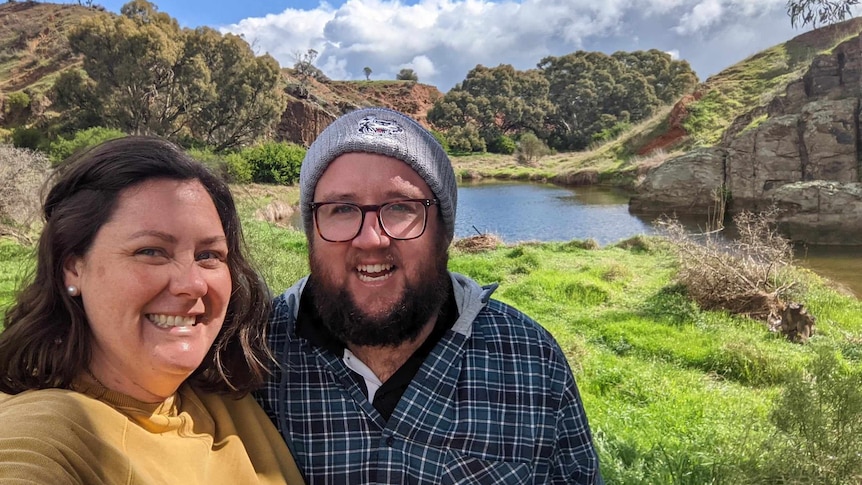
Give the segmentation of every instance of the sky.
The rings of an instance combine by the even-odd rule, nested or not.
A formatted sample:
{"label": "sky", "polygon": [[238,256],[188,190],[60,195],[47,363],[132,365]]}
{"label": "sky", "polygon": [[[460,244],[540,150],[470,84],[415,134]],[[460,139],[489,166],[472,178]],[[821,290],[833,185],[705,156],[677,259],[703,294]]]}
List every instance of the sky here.
{"label": "sky", "polygon": [[[565,55],[580,50],[606,52],[658,49],[689,63],[701,81],[755,53],[803,33],[806,29],[792,29],[786,11],[786,0],[338,0],[321,1],[301,0],[151,0],[159,9],[177,19],[182,27],[210,26],[218,30],[243,35],[258,54],[270,53],[283,67],[292,67],[300,55],[313,48],[319,53],[315,64],[332,80],[365,80],[364,67],[372,68],[370,79],[393,79],[401,69],[413,69],[421,83],[434,85],[444,93],[466,78],[468,72],[479,64],[491,68],[506,63],[520,70],[533,69],[544,57]],[[124,0],[95,0],[109,11],[119,12]]]}

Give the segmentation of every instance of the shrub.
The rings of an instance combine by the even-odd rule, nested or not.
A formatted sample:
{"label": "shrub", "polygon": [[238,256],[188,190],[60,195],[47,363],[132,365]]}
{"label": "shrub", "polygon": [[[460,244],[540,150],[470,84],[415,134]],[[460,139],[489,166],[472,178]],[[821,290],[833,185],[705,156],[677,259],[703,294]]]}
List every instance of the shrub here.
{"label": "shrub", "polygon": [[222,156],[212,151],[212,148],[189,148],[187,151],[188,155],[205,165],[214,173],[225,180],[231,181],[228,171],[226,162]]}
{"label": "shrub", "polygon": [[3,106],[5,113],[10,120],[20,121],[26,119],[31,105],[31,98],[26,92],[18,91],[8,95]]}
{"label": "shrub", "polygon": [[450,151],[449,143],[445,135],[438,131],[432,129],[431,133],[434,137],[441,145],[446,152]]}
{"label": "shrub", "polygon": [[12,137],[13,145],[18,148],[36,150],[40,148],[44,140],[44,138],[40,130],[34,128],[24,127],[20,127],[13,130]]}
{"label": "shrub", "polygon": [[418,76],[413,69],[405,68],[400,70],[396,76],[396,80],[408,81],[412,81],[417,82],[418,80]]}
{"label": "shrub", "polygon": [[306,151],[303,147],[292,143],[268,142],[260,145],[242,150],[239,155],[246,160],[251,168],[253,182],[262,183],[273,183],[287,185],[295,183],[298,179],[300,167]]}
{"label": "shrub", "polygon": [[229,153],[224,159],[227,175],[227,179],[232,182],[241,184],[250,183],[254,180],[253,167],[247,160],[237,153]]}
{"label": "shrub", "polygon": [[491,141],[488,145],[488,152],[494,153],[510,155],[514,153],[517,148],[517,144],[511,137],[504,135],[500,135]]}
{"label": "shrub", "polygon": [[108,140],[125,137],[127,135],[119,130],[110,128],[100,127],[94,127],[75,132],[71,139],[59,138],[50,144],[49,153],[50,159],[55,165],[77,152],[84,149],[91,147]]}
{"label": "shrub", "polygon": [[534,159],[538,160],[538,159],[551,153],[551,152],[547,145],[534,134],[532,133],[525,133],[520,138],[518,146],[517,155],[518,162],[524,164],[532,163]]}
{"label": "shrub", "polygon": [[453,151],[460,152],[484,152],[486,148],[485,141],[479,134],[477,129],[472,125],[456,126],[450,129],[447,135],[449,145]]}
{"label": "shrub", "polygon": [[774,221],[776,211],[767,211],[757,214],[744,211],[733,218],[739,233],[738,239],[729,243],[710,232],[701,240],[688,233],[680,222],[663,217],[656,222],[658,227],[678,257],[679,265],[678,280],[688,289],[688,293],[699,306],[706,310],[727,310],[734,313],[747,315],[764,320],[783,306],[783,298],[789,296],[791,288],[803,283],[790,271],[793,253],[791,244],[776,231]]}
{"label": "shrub", "polygon": [[783,441],[778,445],[775,455],[786,478],[794,481],[784,483],[858,484],[862,478],[862,390],[858,384],[862,381],[862,372],[841,360],[834,350],[824,345],[816,345],[814,359],[806,371],[798,372],[789,380],[776,402],[770,418],[777,428]]}
{"label": "shrub", "polygon": [[44,154],[27,149],[18,148],[8,145],[0,145],[0,232],[15,237],[19,242],[30,243],[33,230],[40,219],[40,190],[49,172],[49,162]]}

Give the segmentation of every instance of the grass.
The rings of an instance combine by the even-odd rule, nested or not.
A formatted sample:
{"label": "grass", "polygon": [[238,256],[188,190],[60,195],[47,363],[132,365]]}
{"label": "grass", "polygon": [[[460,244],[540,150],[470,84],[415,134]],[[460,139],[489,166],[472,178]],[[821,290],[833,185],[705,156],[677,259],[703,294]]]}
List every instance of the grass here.
{"label": "grass", "polygon": [[[673,282],[677,261],[648,237],[635,243],[594,249],[579,240],[565,243],[524,243],[472,254],[452,249],[451,269],[471,276],[481,283],[500,283],[494,297],[514,305],[537,320],[555,336],[574,370],[600,455],[603,473],[608,484],[854,483],[856,475],[846,472],[836,480],[823,481],[817,470],[830,464],[814,463],[802,452],[792,454],[787,451],[799,447],[799,437],[778,429],[773,418],[789,381],[816,362],[815,346],[837,354],[850,369],[862,370],[862,302],[827,288],[812,275],[808,290],[801,295],[810,311],[818,317],[818,333],[807,346],[792,344],[768,331],[763,323],[720,312],[703,312],[690,302],[684,289]],[[274,292],[282,291],[308,272],[306,241],[303,233],[255,219],[254,212],[274,200],[294,201],[296,189],[253,186],[238,192],[246,239],[253,259]],[[8,304],[19,280],[31,265],[31,250],[3,240],[0,244],[0,303]],[[807,466],[803,475],[785,462],[788,457]],[[824,423],[823,436],[833,436]]]}

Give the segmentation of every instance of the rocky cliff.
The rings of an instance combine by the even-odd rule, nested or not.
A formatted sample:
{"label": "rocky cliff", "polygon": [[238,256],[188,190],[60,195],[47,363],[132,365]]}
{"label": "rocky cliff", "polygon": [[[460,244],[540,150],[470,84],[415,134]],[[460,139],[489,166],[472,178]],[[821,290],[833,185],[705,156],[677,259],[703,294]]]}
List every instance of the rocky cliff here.
{"label": "rocky cliff", "polygon": [[307,147],[327,125],[340,115],[360,107],[381,106],[392,108],[409,115],[427,127],[426,114],[434,102],[443,95],[436,87],[409,81],[325,81],[308,80],[301,85],[288,69],[284,73],[287,82],[288,105],[277,127],[275,138],[280,141],[293,142]]}
{"label": "rocky cliff", "polygon": [[632,211],[644,213],[670,212],[699,214],[714,210],[720,198],[727,200],[730,213],[746,210],[761,210],[776,204],[781,210],[780,225],[790,238],[814,243],[833,244],[862,244],[862,186],[860,176],[862,164],[860,106],[862,95],[862,33],[840,44],[830,53],[816,57],[803,77],[788,85],[785,94],[739,117],[725,132],[719,145],[695,150],[669,160],[647,173],[630,205]]}

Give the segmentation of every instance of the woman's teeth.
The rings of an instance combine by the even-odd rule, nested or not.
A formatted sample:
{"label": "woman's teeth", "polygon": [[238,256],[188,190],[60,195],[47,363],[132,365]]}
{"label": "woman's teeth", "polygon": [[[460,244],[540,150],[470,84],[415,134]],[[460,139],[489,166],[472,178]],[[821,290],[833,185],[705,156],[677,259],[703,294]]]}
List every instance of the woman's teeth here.
{"label": "woman's teeth", "polygon": [[196,317],[192,316],[181,316],[157,314],[147,314],[146,317],[157,326],[161,328],[181,327],[194,326],[196,323]]}

